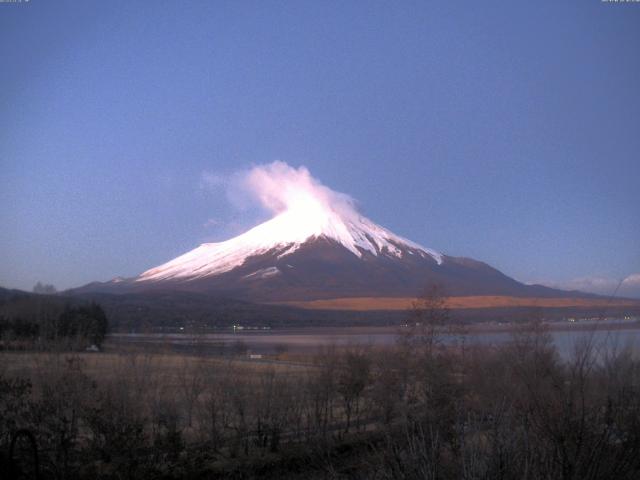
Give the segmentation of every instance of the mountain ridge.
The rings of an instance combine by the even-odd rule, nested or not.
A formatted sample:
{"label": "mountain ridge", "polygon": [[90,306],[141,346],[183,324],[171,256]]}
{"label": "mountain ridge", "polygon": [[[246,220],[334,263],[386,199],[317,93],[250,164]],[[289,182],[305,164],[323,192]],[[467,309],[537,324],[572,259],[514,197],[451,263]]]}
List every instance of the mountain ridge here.
{"label": "mountain ridge", "polygon": [[[568,296],[569,292],[539,285],[525,285],[483,262],[471,258],[449,256],[406,239],[375,223],[357,212],[351,203],[302,190],[292,189],[285,208],[270,219],[237,236],[222,242],[202,244],[194,249],[167,262],[128,279],[117,278],[109,282],[88,284],[73,291],[117,293],[170,290],[218,295],[259,303],[324,300],[340,298],[393,297],[418,297],[429,285],[438,284],[450,296],[501,296],[554,298]],[[594,295],[572,291],[571,296],[590,297]]]}
{"label": "mountain ridge", "polygon": [[[371,296],[396,297],[417,297],[429,284],[439,284],[450,296],[479,295],[506,295],[520,297],[565,297],[570,293],[540,285],[525,285],[509,277],[486,263],[467,258],[442,255],[440,264],[430,255],[405,254],[401,256],[377,255],[365,252],[359,258],[337,243],[325,238],[317,238],[299,245],[295,250],[282,255],[287,246],[246,257],[240,265],[224,272],[205,276],[185,277],[139,281],[139,277],[102,283],[96,282],[74,290],[80,292],[100,292],[119,293],[140,291],[171,290],[216,294],[257,302],[292,301]],[[593,297],[595,295],[572,291],[571,296]]]}

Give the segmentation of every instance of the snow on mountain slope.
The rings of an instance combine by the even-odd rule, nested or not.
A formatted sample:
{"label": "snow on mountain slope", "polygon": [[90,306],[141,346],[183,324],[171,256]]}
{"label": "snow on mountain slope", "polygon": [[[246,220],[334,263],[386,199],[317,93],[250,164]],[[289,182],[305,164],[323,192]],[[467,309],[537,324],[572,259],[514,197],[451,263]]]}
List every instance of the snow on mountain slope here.
{"label": "snow on mountain slope", "polygon": [[310,196],[302,196],[295,205],[266,222],[259,225],[239,236],[223,242],[203,244],[195,249],[162,265],[144,272],[137,278],[136,282],[158,281],[171,279],[180,280],[196,279],[221,274],[242,265],[246,258],[272,251],[277,253],[278,258],[291,254],[307,241],[317,238],[326,238],[336,241],[359,258],[366,252],[375,255],[386,255],[400,257],[407,252],[432,257],[438,264],[442,263],[442,255],[435,251],[421,246],[399,236],[361,216],[351,212],[337,212],[317,201]]}
{"label": "snow on mountain slope", "polygon": [[91,283],[74,291],[79,293],[101,292],[105,293],[188,292],[259,302],[302,301],[345,298],[416,298],[429,285],[442,285],[451,296],[470,296],[563,297],[568,293],[536,285],[524,285],[487,264],[466,258],[448,256],[421,246],[395,234],[360,215],[351,196],[331,190],[312,177],[305,167],[294,168],[282,162],[273,163],[254,167],[229,182],[237,181],[241,190],[249,193],[264,209],[273,212],[271,219],[232,239],[222,242],[204,244],[189,252],[133,278]]}

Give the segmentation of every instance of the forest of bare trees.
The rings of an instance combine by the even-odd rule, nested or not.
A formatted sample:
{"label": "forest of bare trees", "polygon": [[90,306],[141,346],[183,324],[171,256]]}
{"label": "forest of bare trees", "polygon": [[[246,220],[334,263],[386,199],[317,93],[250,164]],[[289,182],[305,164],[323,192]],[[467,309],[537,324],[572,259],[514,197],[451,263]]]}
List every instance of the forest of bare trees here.
{"label": "forest of bare trees", "polygon": [[535,321],[514,334],[510,344],[499,347],[442,344],[439,332],[422,323],[392,348],[328,348],[303,363],[292,365],[247,362],[243,357],[214,357],[148,353],[104,354],[42,353],[36,354],[5,353],[0,363],[0,446],[3,474],[45,478],[250,478],[463,479],[636,479],[640,474],[640,364],[627,349],[603,348],[592,341],[580,343],[568,361],[561,361],[543,324]]}

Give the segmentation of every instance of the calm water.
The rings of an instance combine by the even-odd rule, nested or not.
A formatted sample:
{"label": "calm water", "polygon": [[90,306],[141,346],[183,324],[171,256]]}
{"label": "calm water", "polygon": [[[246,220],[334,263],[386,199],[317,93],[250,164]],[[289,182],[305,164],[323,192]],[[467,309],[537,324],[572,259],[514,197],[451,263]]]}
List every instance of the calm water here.
{"label": "calm water", "polygon": [[[187,349],[214,350],[238,348],[254,353],[272,353],[280,351],[299,352],[315,351],[334,345],[340,347],[356,345],[391,346],[397,342],[400,330],[374,328],[368,329],[333,328],[335,329],[316,329],[281,331],[266,331],[191,335],[185,334],[115,334],[110,336],[112,340],[121,343],[145,344],[159,346],[163,345],[177,349]],[[618,327],[609,331],[603,329],[589,330],[551,331],[550,334],[562,357],[568,357],[579,344],[592,337],[596,345],[620,348],[630,348],[640,353],[640,329]],[[512,341],[512,334],[507,332],[480,332],[457,337],[443,335],[445,342],[459,341],[463,337],[465,344],[500,345]]]}

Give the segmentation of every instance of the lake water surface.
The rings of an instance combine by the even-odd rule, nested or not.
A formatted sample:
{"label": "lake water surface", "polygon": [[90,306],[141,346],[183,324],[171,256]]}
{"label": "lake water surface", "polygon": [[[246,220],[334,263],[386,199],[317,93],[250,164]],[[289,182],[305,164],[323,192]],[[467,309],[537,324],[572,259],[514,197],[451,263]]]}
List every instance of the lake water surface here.
{"label": "lake water surface", "polygon": [[[248,331],[193,335],[181,333],[159,334],[114,334],[109,337],[119,343],[127,343],[147,345],[164,345],[178,349],[198,349],[202,350],[239,349],[253,353],[267,354],[286,351],[294,353],[312,352],[331,346],[342,347],[359,345],[382,346],[394,346],[404,329],[387,327],[358,328],[314,328],[304,329]],[[600,326],[594,330],[577,329],[563,330],[550,330],[550,334],[561,356],[569,357],[577,345],[591,339],[600,347],[630,348],[640,353],[640,329],[614,324],[604,328]],[[450,343],[463,341],[467,345],[489,345],[498,346],[512,341],[513,335],[509,331],[478,332],[458,336],[442,335],[443,342]]]}

